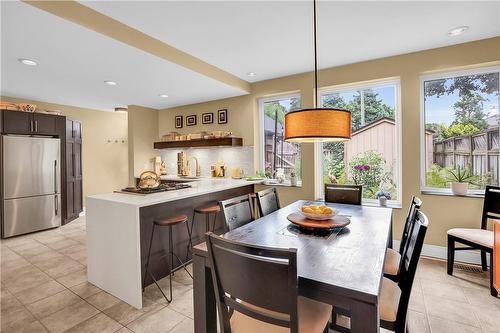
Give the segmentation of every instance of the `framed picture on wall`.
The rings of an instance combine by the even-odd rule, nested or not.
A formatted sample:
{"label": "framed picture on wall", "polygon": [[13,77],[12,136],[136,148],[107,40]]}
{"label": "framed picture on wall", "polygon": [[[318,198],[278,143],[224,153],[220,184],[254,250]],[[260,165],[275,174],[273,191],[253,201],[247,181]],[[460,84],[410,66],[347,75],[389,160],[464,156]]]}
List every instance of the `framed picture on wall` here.
{"label": "framed picture on wall", "polygon": [[202,124],[212,124],[213,122],[213,118],[214,114],[212,113],[203,113],[202,116]]}
{"label": "framed picture on wall", "polygon": [[228,122],[227,115],[227,109],[220,109],[222,110],[218,110],[218,124],[226,124]]}
{"label": "framed picture on wall", "polygon": [[178,115],[180,116],[175,116],[175,128],[182,128],[183,126],[183,116]]}
{"label": "framed picture on wall", "polygon": [[186,126],[193,126],[197,124],[197,116],[195,115],[189,115],[187,116],[186,117]]}

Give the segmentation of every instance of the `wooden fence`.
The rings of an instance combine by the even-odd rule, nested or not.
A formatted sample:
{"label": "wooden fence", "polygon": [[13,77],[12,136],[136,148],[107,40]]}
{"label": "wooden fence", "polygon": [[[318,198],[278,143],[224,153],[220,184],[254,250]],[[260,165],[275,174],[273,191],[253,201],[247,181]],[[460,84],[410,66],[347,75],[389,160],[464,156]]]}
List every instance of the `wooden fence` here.
{"label": "wooden fence", "polygon": [[450,167],[455,168],[459,166],[464,167],[470,166],[474,175],[483,175],[490,172],[492,178],[491,181],[494,184],[499,184],[500,162],[500,149],[499,126],[493,126],[482,132],[472,135],[459,137],[455,137],[433,143],[433,162],[442,167]]}

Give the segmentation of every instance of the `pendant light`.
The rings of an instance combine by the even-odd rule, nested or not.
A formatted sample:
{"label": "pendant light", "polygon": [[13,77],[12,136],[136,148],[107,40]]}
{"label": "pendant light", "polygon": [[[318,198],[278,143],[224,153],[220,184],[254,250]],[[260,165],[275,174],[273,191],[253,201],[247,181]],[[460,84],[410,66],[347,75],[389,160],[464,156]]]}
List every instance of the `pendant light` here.
{"label": "pendant light", "polygon": [[334,142],[345,141],[351,139],[351,113],[347,110],[336,108],[318,108],[317,105],[319,98],[318,88],[317,49],[316,24],[316,0],[313,0],[313,26],[314,48],[314,69],[315,91],[314,107],[311,108],[288,112],[285,116],[285,140],[289,142]]}

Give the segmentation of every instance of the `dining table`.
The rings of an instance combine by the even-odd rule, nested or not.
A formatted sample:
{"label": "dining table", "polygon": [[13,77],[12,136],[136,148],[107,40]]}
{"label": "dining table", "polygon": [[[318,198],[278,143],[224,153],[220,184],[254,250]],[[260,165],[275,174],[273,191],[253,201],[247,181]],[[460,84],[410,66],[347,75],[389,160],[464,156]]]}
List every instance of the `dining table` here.
{"label": "dining table", "polygon": [[[366,333],[379,332],[379,303],[386,248],[392,246],[392,208],[382,207],[329,203],[313,201],[299,200],[232,231],[222,234],[223,237],[234,241],[261,246],[284,248],[297,248],[298,294],[348,311],[351,319],[351,332],[361,332]],[[217,314],[215,297],[206,243],[200,243],[193,248],[193,268],[194,280],[193,285],[194,325],[195,333],[217,333]],[[298,212],[303,205],[324,204],[334,208],[338,213],[337,218],[349,219],[350,223],[344,228],[327,232],[309,232],[296,227],[286,218],[292,213]]]}

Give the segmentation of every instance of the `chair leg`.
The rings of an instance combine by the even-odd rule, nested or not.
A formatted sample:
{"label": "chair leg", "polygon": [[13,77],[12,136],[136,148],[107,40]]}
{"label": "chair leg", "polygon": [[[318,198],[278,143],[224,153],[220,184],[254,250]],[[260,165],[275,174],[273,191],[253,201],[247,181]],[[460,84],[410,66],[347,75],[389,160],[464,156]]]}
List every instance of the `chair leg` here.
{"label": "chair leg", "polygon": [[196,213],[194,210],[193,213],[191,221],[191,227],[189,227],[189,219],[186,223],[186,228],[187,226],[189,240],[188,241],[188,246],[186,254],[186,261],[190,260],[189,259],[189,253],[193,254],[193,245],[192,236],[194,225],[194,221],[196,214]]}
{"label": "chair leg", "polygon": [[149,264],[153,238],[155,229],[155,225],[153,222],[153,226],[151,234],[149,246],[147,260],[146,262],[144,276],[142,286],[142,291],[144,292],[145,287],[145,283],[146,277],[148,273]]}
{"label": "chair leg", "polygon": [[447,274],[449,275],[453,275],[454,260],[455,254],[455,241],[452,237],[448,236],[448,242],[447,240],[448,245],[447,250]]}
{"label": "chair leg", "polygon": [[493,283],[494,262],[493,253],[491,253],[490,256],[490,293],[493,297],[497,297],[498,296],[498,292],[494,286]]}
{"label": "chair leg", "polygon": [[206,228],[206,232],[207,234],[210,230],[210,214],[208,213],[206,214],[205,215],[205,220]]}
{"label": "chair leg", "polygon": [[216,211],[214,214],[214,217],[211,231],[213,232],[215,231],[216,223],[218,214]]}
{"label": "chair leg", "polygon": [[482,250],[481,251],[481,263],[482,269],[483,271],[487,271],[488,267],[487,268],[487,263],[486,252]]}

